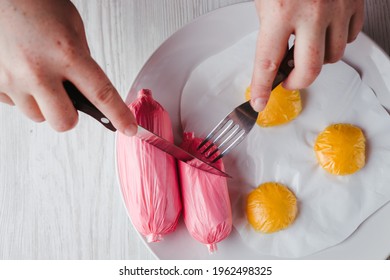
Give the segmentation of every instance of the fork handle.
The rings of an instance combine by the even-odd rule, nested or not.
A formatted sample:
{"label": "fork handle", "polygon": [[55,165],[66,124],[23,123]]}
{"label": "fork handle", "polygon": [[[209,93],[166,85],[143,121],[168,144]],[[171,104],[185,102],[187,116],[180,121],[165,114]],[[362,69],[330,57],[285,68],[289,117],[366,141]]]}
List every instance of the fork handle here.
{"label": "fork handle", "polygon": [[284,81],[294,68],[294,44],[287,52],[280,65],[277,74],[273,83],[272,88],[273,89],[279,85],[280,83]]}

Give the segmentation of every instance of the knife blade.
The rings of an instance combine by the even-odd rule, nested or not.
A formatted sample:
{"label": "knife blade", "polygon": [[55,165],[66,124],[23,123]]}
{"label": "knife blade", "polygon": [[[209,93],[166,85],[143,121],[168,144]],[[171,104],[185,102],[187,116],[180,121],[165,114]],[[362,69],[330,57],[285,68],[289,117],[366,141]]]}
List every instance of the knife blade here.
{"label": "knife blade", "polygon": [[[165,139],[138,125],[138,130],[136,136],[142,140],[173,156],[173,157],[199,169],[215,175],[231,178],[228,174],[218,168],[213,163],[209,163],[186,151]],[[98,109],[69,81],[65,81],[63,84],[65,89],[75,108],[80,111],[94,118],[108,129],[115,132],[116,128],[112,124],[110,120]]]}
{"label": "knife blade", "polygon": [[138,130],[136,136],[142,140],[173,156],[173,157],[203,171],[216,175],[231,178],[231,176],[226,173],[218,168],[213,164],[202,159],[184,150],[177,146],[173,143],[159,136],[139,125],[138,126]]}

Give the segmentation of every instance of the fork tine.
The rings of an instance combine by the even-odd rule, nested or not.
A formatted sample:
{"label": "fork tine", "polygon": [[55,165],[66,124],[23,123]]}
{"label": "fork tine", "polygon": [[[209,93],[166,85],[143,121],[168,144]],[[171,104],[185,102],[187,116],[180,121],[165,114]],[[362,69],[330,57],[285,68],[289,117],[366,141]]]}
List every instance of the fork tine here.
{"label": "fork tine", "polygon": [[[220,135],[218,135],[218,136],[204,151],[200,152],[205,155],[206,158],[210,158],[213,155],[224,145],[236,134],[239,128],[237,125],[233,125],[227,132],[226,130],[222,131]],[[216,147],[216,149],[210,153],[211,154],[206,155],[206,152],[212,147]],[[217,145],[217,140],[218,140],[225,137],[221,144]],[[233,130],[232,132],[230,131]]]}
{"label": "fork tine", "polygon": [[226,127],[222,130],[222,132],[217,135],[213,142],[214,143],[215,143],[231,130],[233,127],[234,129],[234,124],[233,120],[228,120]]}
{"label": "fork tine", "polygon": [[[223,135],[231,130],[233,124],[234,124],[232,120],[227,119],[223,124],[222,123],[219,130],[214,132],[212,136],[207,139],[207,136],[206,139],[198,146],[198,150],[208,142],[215,136],[217,137],[202,151],[201,150],[201,154],[205,154],[211,147],[215,146],[216,143]],[[219,135],[218,132],[222,130],[223,128],[223,130]],[[203,143],[204,142],[206,143]]]}
{"label": "fork tine", "polygon": [[[228,134],[225,138],[221,143],[222,144],[217,145],[217,148],[211,153],[207,156],[206,157],[206,158],[210,158],[213,155],[218,151],[220,151],[222,147],[226,145],[230,140],[234,139],[235,136],[242,131],[238,125],[236,124],[229,130],[233,130],[230,134]],[[233,129],[234,127],[234,130]]]}
{"label": "fork tine", "polygon": [[[236,124],[228,131],[223,136],[226,136],[224,140],[218,145],[217,144],[217,149],[216,149],[211,153],[207,156],[206,157],[206,158],[210,158],[213,155],[224,146],[240,131],[240,127]],[[231,131],[233,131],[229,134],[226,134],[230,132]],[[221,133],[220,137],[221,136],[220,138],[222,138],[222,135]]]}
{"label": "fork tine", "polygon": [[[200,153],[205,155],[211,148],[217,146],[217,148],[212,152],[208,155],[206,155],[206,158],[209,158],[214,154],[230,139],[236,134],[240,127],[236,124],[235,124],[233,120],[228,120],[225,126],[222,126],[218,132],[215,132],[212,138],[215,136],[215,138],[206,149],[205,149]],[[221,140],[219,139],[223,139],[222,143],[218,145],[217,144],[218,140]]]}
{"label": "fork tine", "polygon": [[197,149],[199,150],[202,147],[213,137],[215,133],[223,127],[229,120],[228,116],[218,123],[206,137],[200,144]]}
{"label": "fork tine", "polygon": [[[210,150],[211,147],[216,146],[218,150],[219,148],[221,144],[220,143],[217,147],[217,141],[228,135],[227,138],[231,137],[231,135],[235,133],[238,128],[237,127],[232,120],[227,121],[228,125],[224,129],[218,134],[217,132],[215,138],[206,149],[201,152],[202,154],[206,154],[207,151]],[[208,158],[217,151],[215,150],[209,155],[205,157]],[[222,141],[222,143],[226,141],[226,139]],[[230,132],[233,130],[233,131],[231,134]]]}
{"label": "fork tine", "polygon": [[[229,145],[223,152],[219,154],[217,158],[212,161],[213,163],[224,156],[244,139],[244,137],[250,130],[253,126],[257,118],[258,113],[253,110],[248,100],[239,106],[234,110],[215,126],[212,130],[207,136],[200,144],[197,149],[201,154],[205,155],[213,146],[217,148],[205,157],[208,159],[226,145],[229,144]],[[211,141],[211,143],[202,151],[199,150],[204,146]],[[217,144],[218,140],[222,140],[221,144]],[[236,138],[237,134],[239,136]]]}
{"label": "fork tine", "polygon": [[208,150],[210,150],[211,147],[216,146],[214,142],[210,143],[209,146],[207,146],[207,148],[202,151],[201,150],[201,154],[205,154]]}
{"label": "fork tine", "polygon": [[240,143],[244,140],[245,136],[248,133],[244,130],[241,130],[242,134],[236,139],[222,152],[213,160],[212,159],[212,163],[214,163],[224,156],[226,154]]}

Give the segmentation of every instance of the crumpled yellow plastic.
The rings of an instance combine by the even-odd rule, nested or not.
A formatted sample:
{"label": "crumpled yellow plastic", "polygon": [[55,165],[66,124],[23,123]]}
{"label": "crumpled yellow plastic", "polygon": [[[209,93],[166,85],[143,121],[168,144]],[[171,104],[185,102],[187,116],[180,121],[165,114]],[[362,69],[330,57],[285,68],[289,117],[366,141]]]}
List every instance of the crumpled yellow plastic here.
{"label": "crumpled yellow plastic", "polygon": [[328,172],[335,175],[346,175],[353,174],[365,166],[365,137],[362,131],[359,127],[349,124],[334,124],[329,126],[319,134],[315,142],[314,148],[319,164]]}
{"label": "crumpled yellow plastic", "polygon": [[[302,110],[302,106],[300,92],[299,90],[288,90],[282,87],[282,85],[278,85],[271,93],[270,98],[264,110],[260,112],[257,120],[257,124],[262,127],[266,127],[275,126],[279,125],[284,124],[296,118]],[[245,96],[246,100],[250,100],[250,87],[246,88]]]}
{"label": "crumpled yellow plastic", "polygon": [[250,193],[247,198],[246,213],[248,221],[255,230],[265,233],[272,233],[287,228],[295,219],[298,211],[297,200],[294,194],[285,186],[279,183],[273,182],[267,182],[259,186]]}

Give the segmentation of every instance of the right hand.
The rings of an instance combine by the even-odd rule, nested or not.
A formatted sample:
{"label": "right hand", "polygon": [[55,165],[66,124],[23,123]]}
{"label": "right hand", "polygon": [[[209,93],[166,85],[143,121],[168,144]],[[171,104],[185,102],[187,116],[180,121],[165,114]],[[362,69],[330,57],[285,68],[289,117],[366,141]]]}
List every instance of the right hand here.
{"label": "right hand", "polygon": [[63,87],[63,82],[67,80],[73,83],[113,124],[119,130],[127,135],[135,135],[137,128],[135,118],[103,71],[90,55],[82,20],[76,9],[69,0],[36,0],[32,1],[18,0],[0,0],[0,102],[15,105],[27,116],[34,121],[41,122],[45,120],[57,131],[67,131],[76,125],[78,118],[77,112]]}
{"label": "right hand", "polygon": [[256,111],[262,111],[266,105],[270,95],[273,82],[280,64],[285,54],[290,35],[295,33],[294,52],[295,67],[282,86],[288,89],[301,89],[309,86],[319,74],[324,63],[334,63],[342,58],[346,45],[355,39],[363,26],[364,14],[364,0],[337,0],[333,1],[325,0],[255,0],[256,7],[261,24],[257,41],[255,63],[251,85],[251,103]]}

